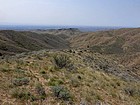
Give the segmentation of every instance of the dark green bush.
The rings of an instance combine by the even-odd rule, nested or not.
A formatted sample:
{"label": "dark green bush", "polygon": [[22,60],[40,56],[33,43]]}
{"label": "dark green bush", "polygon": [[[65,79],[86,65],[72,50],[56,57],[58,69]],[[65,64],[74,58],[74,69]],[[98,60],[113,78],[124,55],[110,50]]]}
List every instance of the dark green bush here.
{"label": "dark green bush", "polygon": [[71,96],[68,90],[65,88],[61,86],[54,86],[53,88],[52,86],[52,91],[56,97],[65,101],[69,101],[71,98]]}

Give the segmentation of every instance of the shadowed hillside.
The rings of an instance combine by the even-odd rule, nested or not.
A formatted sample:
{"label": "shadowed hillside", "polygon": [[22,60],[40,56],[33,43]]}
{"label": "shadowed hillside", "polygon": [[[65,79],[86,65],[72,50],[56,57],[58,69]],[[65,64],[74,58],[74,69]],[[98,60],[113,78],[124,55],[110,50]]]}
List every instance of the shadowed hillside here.
{"label": "shadowed hillside", "polygon": [[24,52],[28,51],[32,51],[44,49],[57,49],[68,48],[69,45],[68,42],[58,36],[56,36],[48,34],[39,34],[31,32],[28,32],[24,31],[24,32],[8,30],[3,30],[5,31],[0,31],[0,53],[3,54],[11,54]]}

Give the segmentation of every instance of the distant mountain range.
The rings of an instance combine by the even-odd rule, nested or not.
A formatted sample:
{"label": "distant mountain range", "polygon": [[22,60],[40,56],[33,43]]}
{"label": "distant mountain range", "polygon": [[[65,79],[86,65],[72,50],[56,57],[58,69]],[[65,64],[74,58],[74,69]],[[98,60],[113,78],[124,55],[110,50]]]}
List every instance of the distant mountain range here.
{"label": "distant mountain range", "polygon": [[55,29],[70,28],[77,28],[81,31],[86,32],[88,32],[91,31],[89,32],[100,31],[113,29],[118,29],[123,27],[118,27],[104,26],[33,26],[29,25],[31,26],[23,25],[0,25],[0,30],[16,30],[20,31],[35,30],[40,29],[40,30]]}

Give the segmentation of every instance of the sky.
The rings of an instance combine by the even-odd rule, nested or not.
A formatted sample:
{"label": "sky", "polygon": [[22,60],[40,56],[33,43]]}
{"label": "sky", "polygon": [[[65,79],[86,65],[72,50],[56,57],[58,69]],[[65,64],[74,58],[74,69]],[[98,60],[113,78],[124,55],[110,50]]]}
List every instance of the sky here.
{"label": "sky", "polygon": [[0,0],[0,25],[65,25],[86,26],[121,26],[136,27],[140,27],[140,0]]}

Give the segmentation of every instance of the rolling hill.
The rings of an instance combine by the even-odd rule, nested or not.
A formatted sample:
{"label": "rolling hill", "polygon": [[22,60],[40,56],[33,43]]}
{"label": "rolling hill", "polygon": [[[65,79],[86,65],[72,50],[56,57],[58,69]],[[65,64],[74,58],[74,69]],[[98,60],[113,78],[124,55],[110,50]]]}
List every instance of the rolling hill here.
{"label": "rolling hill", "polygon": [[62,48],[64,49],[69,47],[69,43],[63,39],[61,37],[48,34],[39,34],[31,32],[23,31],[25,32],[18,31],[6,30],[2,30],[4,31],[0,31],[0,53],[3,54],[11,54],[24,52],[29,51],[34,51],[44,49],[62,49]]}
{"label": "rolling hill", "polygon": [[81,32],[77,29],[69,28],[71,29],[41,30],[24,31],[2,30],[0,32],[0,97],[0,105],[58,105],[124,105],[140,105],[140,38],[140,28],[132,28],[113,30],[108,31],[90,32]]}
{"label": "rolling hill", "polygon": [[41,30],[35,30],[31,31],[39,34],[49,34],[58,36],[64,39],[65,39],[75,36],[80,35],[82,33],[79,29],[75,28],[65,28],[61,29],[55,29]]}
{"label": "rolling hill", "polygon": [[133,28],[131,29],[121,29],[117,30],[103,31],[89,33],[85,33],[82,35],[73,37],[70,39],[71,47],[76,48],[86,48],[88,47],[96,51],[105,53],[114,54],[121,53],[140,52],[140,28]]}
{"label": "rolling hill", "polygon": [[70,40],[70,44],[72,48],[87,48],[95,52],[101,53],[107,55],[105,56],[110,56],[113,58],[117,61],[126,66],[132,71],[137,72],[137,73],[140,77],[140,28],[129,28],[125,29],[122,29],[106,31],[102,31],[89,33],[83,33],[82,35],[73,37],[68,40]]}

